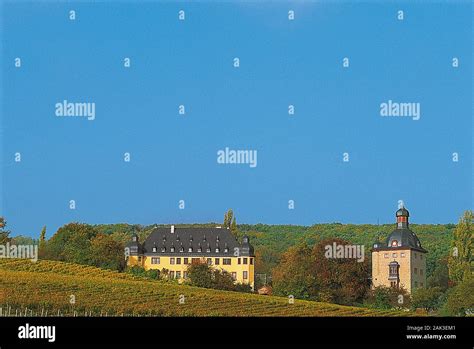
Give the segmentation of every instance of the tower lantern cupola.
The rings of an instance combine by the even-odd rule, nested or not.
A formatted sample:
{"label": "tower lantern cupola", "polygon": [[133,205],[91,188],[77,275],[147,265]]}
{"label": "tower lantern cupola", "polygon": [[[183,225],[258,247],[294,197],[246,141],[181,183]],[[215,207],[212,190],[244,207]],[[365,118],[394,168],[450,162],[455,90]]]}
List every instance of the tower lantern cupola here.
{"label": "tower lantern cupola", "polygon": [[406,210],[403,206],[396,211],[397,228],[400,229],[408,229],[408,225],[409,225],[408,221],[409,213],[407,209]]}

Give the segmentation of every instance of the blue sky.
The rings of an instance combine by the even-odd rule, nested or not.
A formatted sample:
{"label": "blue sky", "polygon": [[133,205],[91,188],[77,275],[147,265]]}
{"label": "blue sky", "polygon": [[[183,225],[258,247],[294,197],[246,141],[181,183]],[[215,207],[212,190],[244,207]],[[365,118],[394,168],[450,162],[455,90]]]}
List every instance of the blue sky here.
{"label": "blue sky", "polygon": [[[58,3],[50,1],[36,4],[3,2],[2,13],[1,210],[13,234],[37,236],[45,224],[50,236],[60,226],[72,221],[92,223],[179,223],[221,221],[226,208],[233,208],[239,223],[310,224],[327,222],[362,223],[393,223],[398,200],[404,201],[414,223],[455,223],[464,210],[472,208],[472,6],[469,2],[397,3],[227,2],[180,2]],[[71,102],[95,102],[96,120],[55,116],[55,104],[66,99]],[[217,151],[225,148],[258,150],[258,166],[217,164]],[[420,103],[421,118],[380,116],[380,104],[388,101]],[[178,21],[178,10],[186,10],[186,21]],[[76,10],[76,21],[68,20],[68,10]],[[186,106],[186,116],[177,114],[180,103]],[[131,68],[123,67],[123,58],[131,57]],[[342,68],[343,57],[350,58],[350,68]],[[288,10],[295,10],[295,21],[288,21]],[[295,116],[288,116],[289,104],[295,105]],[[397,10],[404,10],[404,21],[397,20]],[[125,151],[132,155],[129,163],[122,161]],[[15,68],[14,58],[21,57],[22,67]],[[233,68],[233,58],[240,58],[240,68]],[[288,210],[288,199],[295,201],[295,210]],[[453,56],[459,59],[459,68],[452,68]],[[459,162],[452,162],[452,152],[459,153]],[[69,209],[69,200],[76,200],[76,210]],[[21,152],[21,162],[14,162],[16,152]],[[185,209],[179,209],[178,200],[185,200]],[[349,153],[349,162],[343,162],[343,152]]]}

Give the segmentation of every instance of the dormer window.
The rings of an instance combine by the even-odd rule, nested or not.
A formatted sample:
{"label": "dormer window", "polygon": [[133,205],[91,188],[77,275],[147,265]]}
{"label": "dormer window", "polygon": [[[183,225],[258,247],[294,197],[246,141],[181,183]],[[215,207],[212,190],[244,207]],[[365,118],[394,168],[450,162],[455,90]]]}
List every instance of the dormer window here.
{"label": "dormer window", "polygon": [[224,252],[226,253],[230,252],[229,251],[228,247],[225,247]]}
{"label": "dormer window", "polygon": [[217,236],[216,241],[219,242],[220,238],[219,240],[219,236]]}
{"label": "dormer window", "polygon": [[391,244],[392,247],[397,247],[398,245],[398,241],[397,240],[393,240]]}
{"label": "dormer window", "polygon": [[200,247],[198,247],[198,251],[197,252],[201,253],[202,252],[202,248]]}
{"label": "dormer window", "polygon": [[215,250],[216,253],[220,253],[220,249],[218,246]]}
{"label": "dormer window", "polygon": [[189,247],[188,250],[189,253],[192,253],[193,252],[193,248],[191,247]]}
{"label": "dormer window", "polygon": [[206,250],[206,253],[210,253],[211,251],[210,247],[209,246]]}
{"label": "dormer window", "polygon": [[166,252],[166,247],[162,247],[161,250],[162,253]]}
{"label": "dormer window", "polygon": [[157,249],[155,245],[153,248],[153,252],[157,252]]}
{"label": "dormer window", "polygon": [[170,252],[173,252],[171,253],[175,252],[175,248],[173,245],[170,249]]}
{"label": "dormer window", "polygon": [[180,247],[180,252],[184,252],[184,248],[182,247]]}

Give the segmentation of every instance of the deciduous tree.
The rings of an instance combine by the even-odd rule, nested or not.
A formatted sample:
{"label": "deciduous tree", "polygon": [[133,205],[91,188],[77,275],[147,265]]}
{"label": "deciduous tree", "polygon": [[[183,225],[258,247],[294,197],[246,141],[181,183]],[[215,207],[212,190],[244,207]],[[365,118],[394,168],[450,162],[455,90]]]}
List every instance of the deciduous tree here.
{"label": "deciduous tree", "polygon": [[457,316],[464,316],[468,315],[473,316],[474,314],[474,278],[468,278],[456,286],[449,292],[446,303],[444,308],[446,315]]}
{"label": "deciduous tree", "polygon": [[0,244],[5,244],[10,241],[9,235],[10,233],[11,232],[5,229],[5,228],[7,224],[6,219],[5,221],[4,217],[0,217]]}
{"label": "deciduous tree", "polygon": [[297,298],[325,301],[343,304],[350,304],[363,301],[369,287],[368,277],[369,273],[367,260],[359,261],[355,258],[327,258],[326,253],[326,246],[330,246],[334,243],[343,246],[349,243],[340,239],[328,239],[322,241],[311,249],[305,244],[290,248],[282,257],[278,266],[274,269],[272,274],[273,290],[275,294],[285,296],[292,295]]}
{"label": "deciduous tree", "polygon": [[316,277],[313,271],[313,261],[311,253],[311,248],[304,244],[290,247],[290,249],[281,256],[280,263],[273,269],[272,278],[273,294],[287,297],[291,295],[296,298],[305,299],[313,299],[317,297],[318,291],[316,283]]}
{"label": "deciduous tree", "polygon": [[412,293],[412,308],[415,309],[421,308],[427,311],[435,310],[439,304],[439,299],[443,293],[440,287],[433,287],[431,288],[419,288],[415,289]]}
{"label": "deciduous tree", "polygon": [[91,245],[90,250],[91,260],[91,264],[95,266],[108,269],[117,270],[121,271],[125,266],[125,260],[123,255],[124,247],[122,244],[114,240],[108,235],[103,234],[99,234],[91,239]]}
{"label": "deciduous tree", "polygon": [[449,274],[449,278],[455,283],[459,283],[468,278],[472,277],[473,249],[474,251],[474,215],[473,211],[465,211],[454,232],[454,239],[453,239],[451,252],[448,260]]}
{"label": "deciduous tree", "polygon": [[41,257],[42,259],[44,255],[44,251],[46,244],[46,236],[45,238],[46,232],[46,226],[44,226],[41,231],[39,241],[39,251],[38,251],[40,259]]}

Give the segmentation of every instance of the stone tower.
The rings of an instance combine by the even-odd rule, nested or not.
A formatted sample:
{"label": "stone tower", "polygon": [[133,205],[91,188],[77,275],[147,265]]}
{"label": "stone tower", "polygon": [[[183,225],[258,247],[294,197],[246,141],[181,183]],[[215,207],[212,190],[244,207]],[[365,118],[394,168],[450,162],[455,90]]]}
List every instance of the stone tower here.
{"label": "stone tower", "polygon": [[374,243],[372,251],[372,283],[373,287],[381,286],[403,288],[410,293],[415,289],[419,287],[426,287],[426,250],[422,248],[420,241],[416,235],[409,228],[409,213],[407,209],[402,206],[396,212],[396,220],[397,224],[396,228],[388,237],[384,243]]}

